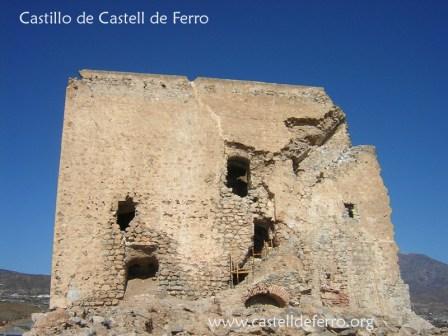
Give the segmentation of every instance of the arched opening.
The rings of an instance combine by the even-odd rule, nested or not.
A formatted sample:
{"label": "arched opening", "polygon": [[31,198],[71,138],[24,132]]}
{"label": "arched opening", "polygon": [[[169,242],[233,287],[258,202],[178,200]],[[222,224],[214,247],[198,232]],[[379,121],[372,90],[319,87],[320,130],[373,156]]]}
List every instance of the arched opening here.
{"label": "arched opening", "polygon": [[121,231],[125,231],[127,227],[129,227],[130,223],[133,219],[135,217],[136,211],[135,203],[134,203],[132,198],[128,196],[125,201],[119,201],[118,204],[118,208],[116,213],[117,223],[119,226]]}
{"label": "arched opening", "polygon": [[245,303],[245,307],[249,307],[266,305],[270,305],[278,307],[285,307],[286,303],[281,299],[276,296],[269,293],[261,293],[250,297]]}
{"label": "arched opening", "polygon": [[232,188],[232,192],[237,195],[241,197],[247,196],[248,192],[249,183],[250,179],[249,160],[241,157],[232,157],[228,159],[227,166],[227,181],[226,183],[227,187]]}
{"label": "arched opening", "polygon": [[138,279],[145,279],[157,277],[156,276],[159,269],[159,264],[156,258],[154,257],[146,257],[135,259],[130,262],[127,267],[127,280]]}
{"label": "arched opening", "polygon": [[272,221],[268,219],[255,219],[254,222],[253,250],[254,257],[262,257],[264,250],[266,246],[273,247],[274,242],[273,241],[273,236],[274,226]]}

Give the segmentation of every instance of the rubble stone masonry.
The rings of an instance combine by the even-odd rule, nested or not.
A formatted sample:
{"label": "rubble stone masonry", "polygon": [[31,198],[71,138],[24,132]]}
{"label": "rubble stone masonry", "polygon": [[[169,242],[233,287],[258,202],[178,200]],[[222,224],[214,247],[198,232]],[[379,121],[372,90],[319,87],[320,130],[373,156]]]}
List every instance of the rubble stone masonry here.
{"label": "rubble stone masonry", "polygon": [[[67,88],[56,214],[51,294],[51,307],[118,305],[125,296],[128,282],[133,277],[155,277],[157,288],[173,296],[189,299],[211,296],[238,284],[230,273],[230,257],[237,267],[244,268],[252,262],[252,282],[265,284],[256,288],[276,288],[297,305],[311,302],[336,309],[399,317],[410,313],[408,289],[400,277],[387,191],[382,181],[374,147],[368,146],[351,146],[345,116],[321,88],[242,81],[201,78],[191,81],[184,77],[83,70],[79,79],[71,79]],[[252,251],[269,247],[269,258],[255,258]]]}

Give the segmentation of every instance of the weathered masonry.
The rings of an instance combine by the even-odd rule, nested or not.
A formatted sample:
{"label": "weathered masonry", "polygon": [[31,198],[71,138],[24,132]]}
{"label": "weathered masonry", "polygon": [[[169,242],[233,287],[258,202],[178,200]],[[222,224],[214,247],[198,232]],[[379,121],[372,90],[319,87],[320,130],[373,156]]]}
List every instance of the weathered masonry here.
{"label": "weathered masonry", "polygon": [[117,305],[125,296],[133,279],[148,280],[148,289],[187,299],[214,295],[221,291],[247,287],[246,306],[266,301],[279,306],[309,302],[349,311],[365,311],[382,315],[399,316],[410,312],[407,286],[400,279],[387,191],[383,184],[373,146],[351,146],[344,113],[331,101],[322,88],[202,78],[191,81],[183,77],[94,71],[84,70],[79,79],[70,80],[67,90],[56,214],[51,299],[51,307]]}

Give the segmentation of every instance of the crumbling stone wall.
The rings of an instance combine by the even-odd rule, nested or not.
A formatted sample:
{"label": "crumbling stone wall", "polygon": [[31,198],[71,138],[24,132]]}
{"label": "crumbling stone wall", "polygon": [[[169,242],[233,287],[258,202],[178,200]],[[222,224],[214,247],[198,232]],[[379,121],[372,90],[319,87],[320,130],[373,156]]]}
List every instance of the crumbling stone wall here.
{"label": "crumbling stone wall", "polygon": [[[271,256],[260,261],[252,278],[269,285],[284,287],[297,306],[306,295],[308,301],[346,311],[354,310],[402,316],[410,311],[408,292],[399,275],[388,197],[372,146],[351,146],[344,114],[320,88],[200,78],[192,82],[183,77],[90,71],[81,71],[81,78],[70,80],[67,90],[56,216],[51,297],[51,307],[117,305],[125,296],[130,265],[141,259],[156,260],[158,267],[155,275],[159,289],[171,295],[187,298],[210,296],[230,286],[230,256],[241,268],[248,262],[254,242],[254,222],[268,223],[274,251]],[[248,161],[249,171],[247,196],[236,195],[227,183],[227,164],[232,157]],[[136,208],[128,227],[123,229],[117,224],[118,204],[131,198]],[[281,270],[267,267],[271,257],[295,260]]]}

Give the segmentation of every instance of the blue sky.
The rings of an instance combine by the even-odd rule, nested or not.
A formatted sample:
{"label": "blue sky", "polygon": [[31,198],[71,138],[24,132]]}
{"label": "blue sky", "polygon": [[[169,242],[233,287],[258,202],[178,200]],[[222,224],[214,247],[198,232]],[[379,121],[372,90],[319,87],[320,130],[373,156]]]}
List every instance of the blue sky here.
{"label": "blue sky", "polygon": [[[352,0],[315,1],[181,0],[37,1],[24,0],[4,3],[0,15],[0,206],[2,211],[0,241],[0,267],[31,273],[50,273],[54,212],[65,89],[68,77],[76,76],[78,70],[82,68],[186,75],[191,79],[202,76],[324,86],[335,102],[343,108],[347,116],[354,144],[374,144],[377,148],[383,176],[391,197],[397,242],[403,252],[420,252],[448,263],[446,214],[448,185],[446,174],[448,170],[446,139],[448,121],[446,99],[448,88],[448,1],[368,1]],[[95,15],[104,10],[116,13],[142,10],[150,14],[156,11],[169,14],[176,10],[191,14],[207,14],[211,20],[205,26],[154,25],[116,26],[95,24],[91,26],[26,26],[19,23],[18,16],[23,10],[41,14],[53,10],[61,11],[74,16],[84,10]]]}

